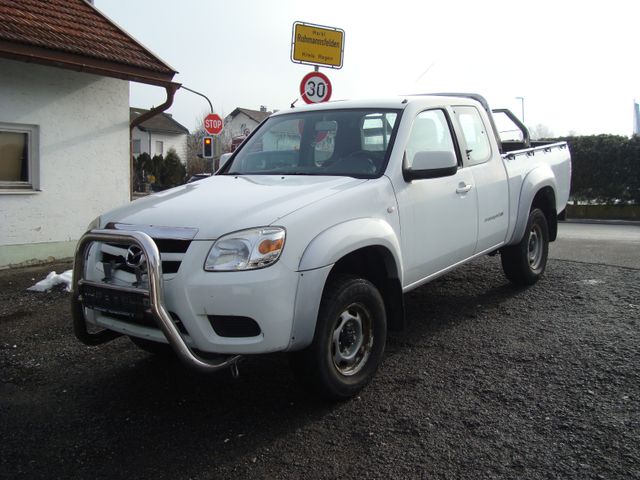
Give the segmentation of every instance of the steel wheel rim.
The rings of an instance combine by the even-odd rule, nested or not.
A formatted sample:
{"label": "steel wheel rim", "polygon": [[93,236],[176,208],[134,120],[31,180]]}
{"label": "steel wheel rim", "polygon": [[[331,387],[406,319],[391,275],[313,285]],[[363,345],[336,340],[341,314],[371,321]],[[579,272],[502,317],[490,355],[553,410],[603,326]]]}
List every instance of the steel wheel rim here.
{"label": "steel wheel rim", "polygon": [[540,226],[535,223],[530,230],[528,244],[528,251],[527,253],[529,265],[532,270],[538,270],[541,264],[543,255],[543,244],[544,246],[542,230]]}
{"label": "steel wheel rim", "polygon": [[373,344],[373,324],[370,314],[361,304],[353,303],[346,308],[338,316],[331,337],[331,356],[333,364],[337,372],[345,376],[352,376],[361,371],[370,356]]}

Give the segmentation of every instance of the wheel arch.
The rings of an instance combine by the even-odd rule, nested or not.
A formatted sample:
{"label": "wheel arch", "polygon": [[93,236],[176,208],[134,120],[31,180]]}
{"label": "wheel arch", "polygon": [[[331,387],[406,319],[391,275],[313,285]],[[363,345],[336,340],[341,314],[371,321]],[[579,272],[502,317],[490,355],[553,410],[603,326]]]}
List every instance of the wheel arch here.
{"label": "wheel arch", "polygon": [[325,230],[319,234],[308,244],[301,257],[298,270],[303,271],[334,264],[350,253],[359,249],[374,246],[380,246],[385,248],[391,253],[399,279],[402,279],[400,242],[392,226],[384,220],[376,218],[359,218],[337,224]]}
{"label": "wheel arch", "polygon": [[534,197],[532,203],[530,210],[538,208],[543,212],[546,218],[549,234],[549,241],[553,241],[557,238],[558,222],[558,217],[556,207],[555,193],[552,187],[546,186],[539,190]]}
{"label": "wheel arch", "polygon": [[341,274],[353,274],[366,279],[372,283],[380,292],[384,301],[387,318],[388,328],[395,331],[402,330],[405,322],[403,296],[402,287],[394,257],[386,247],[379,245],[372,245],[355,250],[344,256],[334,264],[329,275],[328,283],[332,275]]}
{"label": "wheel arch", "polygon": [[527,223],[529,214],[533,208],[540,208],[547,219],[549,229],[550,241],[556,240],[557,234],[557,226],[556,193],[557,187],[553,172],[547,164],[534,169],[524,178],[520,194],[518,206],[518,213],[514,230],[507,244],[516,244],[521,240],[525,233]]}
{"label": "wheel arch", "polygon": [[322,232],[311,241],[301,257],[298,269],[302,278],[296,297],[296,311],[289,350],[298,350],[310,344],[313,339],[321,298],[328,283],[333,275],[340,273],[349,273],[359,275],[373,283],[379,290],[383,298],[387,315],[388,328],[393,331],[404,327],[404,309],[402,287],[402,267],[399,240],[390,224],[380,219],[360,218],[336,225]]}

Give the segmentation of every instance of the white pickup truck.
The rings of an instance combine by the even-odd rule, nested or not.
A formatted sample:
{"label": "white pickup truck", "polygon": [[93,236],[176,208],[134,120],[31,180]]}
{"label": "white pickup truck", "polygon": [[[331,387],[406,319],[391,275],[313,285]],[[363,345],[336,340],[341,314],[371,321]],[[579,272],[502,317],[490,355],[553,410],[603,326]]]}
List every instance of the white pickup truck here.
{"label": "white pickup truck", "polygon": [[531,145],[526,128],[519,123],[520,141],[501,143],[490,108],[481,96],[470,94],[412,95],[377,101],[339,101],[278,112],[264,121],[212,177],[143,198],[96,218],[79,242],[75,259],[72,306],[75,334],[82,341],[93,346],[126,334],[141,348],[153,351],[168,344],[186,364],[205,372],[229,368],[237,375],[237,362],[242,356],[287,350],[295,372],[330,398],[352,397],[372,379],[382,360],[388,329],[402,328],[404,320],[403,294],[477,257],[499,252],[507,279],[527,286],[537,281],[545,270],[549,242],[556,238],[558,214],[564,210],[570,190],[571,158],[566,143]]}

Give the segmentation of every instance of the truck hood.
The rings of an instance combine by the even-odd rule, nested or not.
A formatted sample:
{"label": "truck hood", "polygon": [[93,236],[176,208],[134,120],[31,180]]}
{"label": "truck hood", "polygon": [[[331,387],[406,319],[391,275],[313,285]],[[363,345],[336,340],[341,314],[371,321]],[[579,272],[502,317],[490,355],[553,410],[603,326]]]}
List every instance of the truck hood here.
{"label": "truck hood", "polygon": [[102,219],[102,224],[113,222],[137,225],[198,228],[196,239],[215,239],[227,233],[243,229],[274,224],[278,219],[318,201],[361,184],[367,180],[348,177],[324,176],[291,176],[271,175],[235,176],[222,175],[216,176],[152,195],[105,214]]}

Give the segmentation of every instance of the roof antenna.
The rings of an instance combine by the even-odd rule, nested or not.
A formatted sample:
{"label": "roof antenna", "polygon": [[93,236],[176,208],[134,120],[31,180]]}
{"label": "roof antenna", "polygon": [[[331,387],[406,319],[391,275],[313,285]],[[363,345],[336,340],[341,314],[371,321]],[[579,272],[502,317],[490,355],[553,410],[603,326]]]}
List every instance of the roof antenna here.
{"label": "roof antenna", "polygon": [[299,97],[297,98],[291,103],[290,108],[292,108],[293,109],[295,105],[300,98]]}
{"label": "roof antenna", "polygon": [[415,83],[416,83],[422,79],[431,69],[435,64],[437,62],[433,62],[427,67],[428,68],[424,71],[416,78]]}

